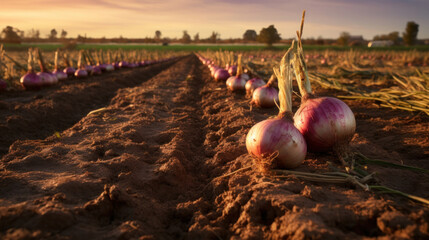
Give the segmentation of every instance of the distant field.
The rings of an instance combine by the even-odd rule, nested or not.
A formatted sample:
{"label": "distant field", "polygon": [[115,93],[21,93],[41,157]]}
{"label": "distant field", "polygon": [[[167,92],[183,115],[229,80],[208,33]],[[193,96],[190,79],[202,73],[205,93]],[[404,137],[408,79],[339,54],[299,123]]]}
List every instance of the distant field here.
{"label": "distant field", "polygon": [[[227,45],[229,44],[221,45],[176,45],[176,44],[167,46],[157,45],[131,44],[78,44],[76,47],[77,50],[82,49],[108,49],[115,50],[119,49],[128,50],[139,50],[144,49],[154,51],[216,51],[222,49],[222,50],[237,51],[252,51],[267,50],[267,47],[259,45]],[[318,50],[322,51],[326,50],[345,51],[352,49],[356,50],[385,51],[407,51],[411,50],[424,51],[429,51],[429,46],[427,45],[414,46],[410,47],[403,46],[385,47],[367,48],[366,46],[352,47],[318,45],[307,45],[303,47],[306,50]],[[53,51],[59,48],[64,48],[63,44],[32,44],[24,43],[22,44],[5,44],[5,49],[8,51],[25,51],[31,47],[37,47],[45,51]],[[271,50],[285,51],[290,45],[277,45],[268,49]]]}

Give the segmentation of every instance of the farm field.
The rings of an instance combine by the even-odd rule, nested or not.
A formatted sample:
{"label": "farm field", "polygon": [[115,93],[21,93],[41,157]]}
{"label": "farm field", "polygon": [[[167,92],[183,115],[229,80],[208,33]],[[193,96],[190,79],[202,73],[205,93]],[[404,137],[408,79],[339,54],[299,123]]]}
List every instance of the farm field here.
{"label": "farm field", "polygon": [[[9,239],[252,239],[429,239],[429,204],[398,195],[386,194],[381,191],[363,189],[352,182],[328,183],[305,180],[291,174],[281,177],[260,172],[246,149],[246,136],[253,125],[277,114],[278,108],[253,108],[243,92],[227,92],[225,82],[215,82],[209,70],[192,52],[180,52],[179,57],[140,68],[128,68],[82,79],[69,78],[56,85],[32,91],[24,91],[15,80],[14,89],[0,93],[0,238]],[[415,166],[420,170],[364,163],[365,170],[375,174],[369,183],[384,186],[429,200],[429,57],[426,51],[339,51],[310,49],[307,53],[308,70],[316,95],[340,97],[352,110],[356,119],[356,131],[350,143],[351,150],[364,156],[400,166]],[[268,79],[284,52],[253,50],[243,53],[243,65],[249,72]],[[309,153],[303,164],[293,171],[312,173],[324,173],[332,170],[346,172],[335,153]],[[199,50],[199,54],[221,65],[231,62],[235,53]],[[21,63],[25,62],[25,52],[10,53]],[[299,108],[300,98],[293,95],[293,111]],[[46,53],[48,61],[54,53]]]}

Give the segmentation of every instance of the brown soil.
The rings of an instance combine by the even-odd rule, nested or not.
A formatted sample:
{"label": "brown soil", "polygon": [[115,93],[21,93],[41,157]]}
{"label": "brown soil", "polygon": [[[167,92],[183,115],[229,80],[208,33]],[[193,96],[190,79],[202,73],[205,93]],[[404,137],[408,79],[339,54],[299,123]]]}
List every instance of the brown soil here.
{"label": "brown soil", "polygon": [[[215,82],[210,78],[208,69],[200,63],[194,54],[178,60],[141,69],[120,71],[81,81],[69,81],[56,87],[36,92],[7,93],[0,96],[0,149],[4,154],[0,163],[0,239],[290,239],[429,239],[429,210],[427,206],[400,197],[377,194],[346,184],[313,183],[292,178],[280,180],[253,171],[244,171],[225,177],[220,176],[253,164],[245,149],[245,136],[252,125],[276,114],[276,109],[250,109],[248,100],[241,94],[227,92],[224,83]],[[371,102],[347,101],[356,115],[357,130],[350,147],[370,157],[429,169],[429,118],[425,115],[381,108]],[[376,171],[379,183],[420,197],[429,198],[429,174],[381,167],[369,166],[369,171]],[[322,172],[328,169],[328,161],[340,167],[334,154],[317,154],[309,153],[305,162],[296,170],[312,172]],[[105,106],[105,111],[87,116],[87,112]],[[334,91],[323,91],[320,95],[336,95]]]}

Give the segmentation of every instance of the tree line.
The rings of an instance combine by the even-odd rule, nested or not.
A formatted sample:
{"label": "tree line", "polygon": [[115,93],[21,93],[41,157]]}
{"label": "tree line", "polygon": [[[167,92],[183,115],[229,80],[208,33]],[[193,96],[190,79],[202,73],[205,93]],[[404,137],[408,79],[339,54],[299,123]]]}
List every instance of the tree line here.
{"label": "tree line", "polygon": [[[175,38],[163,37],[161,30],[156,30],[153,38],[149,37],[135,39],[125,38],[121,36],[117,38],[93,38],[78,34],[77,38],[67,38],[68,34],[63,28],[59,34],[56,29],[52,29],[46,36],[46,38],[42,38],[39,30],[32,29],[25,33],[25,32],[11,26],[6,26],[2,31],[0,37],[0,42],[9,43],[20,43],[23,41],[46,42],[68,42],[73,41],[89,43],[106,43],[110,42],[127,43],[159,43],[166,45],[172,42],[179,42],[184,44],[195,43],[240,43],[257,42],[266,44],[268,46],[272,46],[273,44],[282,40],[277,30],[273,24],[269,26],[261,29],[258,34],[254,29],[247,29],[241,38],[237,39],[221,39],[219,33],[214,30],[208,38],[200,38],[199,32],[192,36],[184,29],[181,39]],[[401,38],[399,32],[394,32],[374,36],[373,40],[388,40],[397,45],[401,44],[412,45],[416,43],[419,25],[414,22],[408,22]],[[311,38],[302,40],[304,44],[317,44],[319,45],[335,43],[341,45],[353,45],[355,40],[348,32],[342,32],[336,41],[327,40],[320,37],[316,39]]]}

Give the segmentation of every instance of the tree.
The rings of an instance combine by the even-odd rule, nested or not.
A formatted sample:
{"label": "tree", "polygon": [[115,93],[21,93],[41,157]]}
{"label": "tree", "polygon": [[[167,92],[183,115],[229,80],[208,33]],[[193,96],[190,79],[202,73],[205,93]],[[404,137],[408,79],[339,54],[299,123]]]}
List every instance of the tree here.
{"label": "tree", "polygon": [[408,22],[406,26],[405,32],[403,34],[403,39],[405,44],[408,45],[414,45],[417,39],[418,29],[419,31],[419,26],[417,23],[413,22]]}
{"label": "tree", "polygon": [[220,37],[220,34],[214,31],[213,31],[211,35],[208,39],[209,42],[212,43],[216,43],[218,39],[219,41]]}
{"label": "tree", "polygon": [[339,35],[341,36],[337,39],[337,43],[340,45],[346,46],[348,43],[350,39],[350,34],[347,32],[343,32]]}
{"label": "tree", "polygon": [[61,37],[61,39],[65,39],[68,33],[67,34],[67,30],[66,32],[63,28],[60,35]]}
{"label": "tree", "polygon": [[21,43],[21,39],[18,34],[20,32],[19,30],[12,27],[12,26],[8,26],[2,30],[1,34],[4,42],[7,43]]}
{"label": "tree", "polygon": [[199,42],[200,38],[199,40],[199,33],[196,33],[194,36],[194,40],[195,42]]}
{"label": "tree", "polygon": [[184,29],[182,39],[181,38],[182,43],[183,43],[187,44],[191,42],[191,37],[188,33],[186,29],[185,31]]}
{"label": "tree", "polygon": [[160,41],[161,39],[162,34],[161,31],[157,30],[156,29],[155,35],[155,39],[156,41]]}
{"label": "tree", "polygon": [[277,29],[273,26],[275,25],[271,25],[267,28],[262,28],[257,38],[257,39],[259,42],[267,44],[268,46],[272,46],[272,44],[281,40],[280,36],[277,31]]}
{"label": "tree", "polygon": [[57,33],[56,29],[52,29],[50,32],[50,34],[48,36],[49,39],[53,40],[57,38]]}
{"label": "tree", "polygon": [[256,41],[257,39],[257,34],[255,30],[249,30],[251,29],[247,30],[246,31],[243,35],[243,40],[250,41]]}

